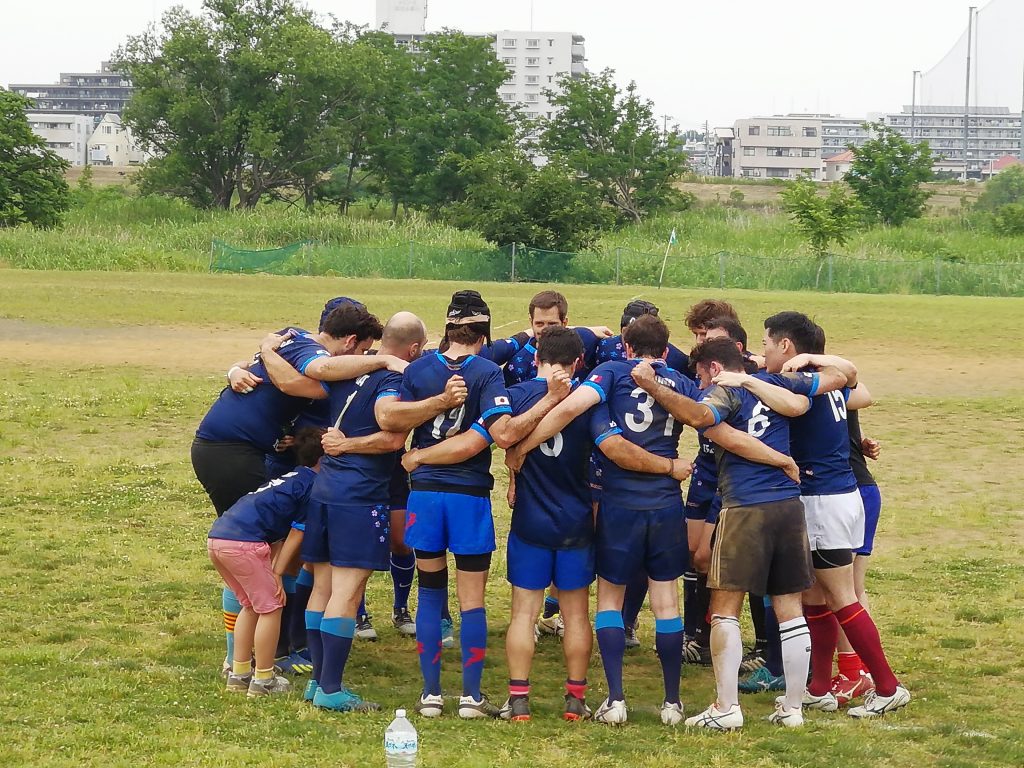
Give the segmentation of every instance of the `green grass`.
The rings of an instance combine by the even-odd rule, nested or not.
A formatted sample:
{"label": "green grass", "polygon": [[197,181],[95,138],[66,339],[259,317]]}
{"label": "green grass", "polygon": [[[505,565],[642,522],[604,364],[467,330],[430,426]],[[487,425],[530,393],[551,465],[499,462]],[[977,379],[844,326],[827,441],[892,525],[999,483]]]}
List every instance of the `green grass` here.
{"label": "green grass", "polygon": [[[8,270],[0,273],[0,426],[0,618],[6,642],[0,645],[0,740],[4,766],[188,765],[366,766],[383,764],[381,739],[390,715],[336,716],[308,710],[294,694],[277,701],[250,702],[223,694],[217,673],[222,652],[217,579],[204,554],[204,538],[213,515],[187,460],[192,431],[220,387],[226,365],[250,351],[266,329],[313,320],[324,297],[342,292],[361,297],[382,317],[402,307],[422,313],[435,336],[452,284],[282,277],[76,273]],[[719,736],[666,730],[656,719],[661,675],[652,651],[652,619],[643,613],[642,647],[627,657],[626,686],[634,709],[624,730],[558,722],[562,671],[557,642],[541,641],[533,676],[535,718],[530,724],[418,722],[423,766],[662,766],[680,761],[707,766],[1002,766],[1024,764],[1024,705],[1019,700],[1024,612],[1021,456],[1024,452],[1024,364],[1011,353],[1022,315],[1016,300],[919,297],[856,297],[727,291],[756,337],[757,318],[784,307],[806,309],[825,323],[833,349],[852,355],[880,404],[863,416],[864,429],[885,446],[876,470],[884,498],[883,519],[869,583],[874,609],[894,667],[916,696],[910,708],[881,722],[857,723],[845,717],[813,714],[802,732],[780,732],[765,724],[772,696],[744,699],[748,724],[741,734]],[[371,581],[369,604],[381,620],[381,642],[356,645],[349,679],[387,709],[412,705],[419,677],[414,648],[387,627],[390,581],[379,575]],[[489,593],[491,646],[484,688],[501,699],[506,674],[501,643],[509,604],[500,549]],[[634,288],[567,287],[576,323],[613,323]],[[522,327],[532,286],[481,286],[500,327]],[[680,317],[701,292],[669,290],[644,294],[661,304],[678,341],[686,336]],[[685,669],[682,692],[691,713],[714,696],[711,671]],[[500,538],[508,530],[499,453],[494,499]],[[458,690],[457,650],[445,654],[444,688]],[[604,697],[603,676],[596,656],[590,674],[592,701]]]}
{"label": "green grass", "polygon": [[[414,213],[392,222],[382,218],[386,213],[357,206],[347,218],[323,207],[312,213],[279,204],[261,206],[254,211],[204,212],[166,198],[129,196],[118,187],[99,191],[76,205],[61,228],[49,231],[22,228],[0,231],[0,265],[33,269],[207,272],[214,254],[210,245],[216,240],[240,249],[272,249],[307,240],[309,246],[296,255],[268,265],[263,256],[232,255],[227,270],[269,271],[279,273],[427,279],[509,280],[512,269],[510,248],[499,250],[474,233],[452,229]],[[998,237],[959,217],[929,217],[898,228],[873,227],[855,234],[826,264],[816,261],[786,217],[776,211],[708,205],[677,214],[665,215],[608,234],[589,252],[577,255],[564,277],[573,283],[656,285],[669,234],[675,228],[679,242],[672,248],[665,275],[665,285],[778,290],[826,290],[867,293],[941,293],[968,295],[1024,295],[1024,237]],[[515,273],[520,281],[544,280],[549,273],[520,254]]]}

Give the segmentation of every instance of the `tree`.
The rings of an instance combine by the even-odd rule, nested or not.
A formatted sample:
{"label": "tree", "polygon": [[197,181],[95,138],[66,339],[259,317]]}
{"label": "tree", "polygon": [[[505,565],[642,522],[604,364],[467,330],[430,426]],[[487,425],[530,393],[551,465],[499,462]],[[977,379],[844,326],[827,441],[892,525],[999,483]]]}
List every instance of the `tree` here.
{"label": "tree", "polygon": [[253,207],[267,193],[287,187],[308,187],[308,182],[340,161],[339,107],[349,101],[363,79],[352,74],[343,50],[327,31],[316,25],[311,13],[290,0],[204,0],[202,13],[195,16],[179,6],[164,14],[161,25],[129,39],[116,55],[117,66],[131,79],[136,90],[123,118],[140,141],[159,155],[143,172],[141,188],[182,197],[199,206],[228,208],[234,199],[240,207]]}
{"label": "tree", "polygon": [[648,214],[671,207],[680,201],[673,184],[682,177],[685,167],[685,155],[679,151],[680,139],[673,133],[663,138],[653,114],[653,103],[640,99],[635,82],[631,83],[623,94],[614,82],[612,70],[605,69],[602,73],[560,78],[558,92],[549,92],[550,101],[558,111],[541,136],[541,149],[550,157],[559,157],[588,183],[596,186],[605,202],[614,209],[622,220],[639,222]]}
{"label": "tree", "polygon": [[977,209],[984,211],[994,211],[1003,206],[1009,204],[1024,203],[1024,165],[1014,165],[1007,168],[992,178],[984,184],[984,190],[976,205]]}
{"label": "tree", "polygon": [[849,146],[855,155],[850,170],[845,179],[864,208],[877,220],[887,225],[900,226],[907,220],[920,217],[930,193],[920,187],[921,183],[933,179],[932,156],[927,142],[912,144],[895,131],[880,122],[864,125],[876,135],[859,147]]}
{"label": "tree", "polygon": [[31,103],[22,96],[0,89],[0,228],[28,223],[38,227],[52,227],[59,223],[61,216],[69,207],[69,189],[63,175],[69,164],[46,146],[45,141],[32,131],[25,114]]}
{"label": "tree", "polygon": [[[457,226],[478,231],[487,239],[499,245],[515,243],[553,251],[573,252],[587,248],[595,242],[603,229],[611,224],[611,211],[603,205],[595,187],[580,184],[575,174],[558,158],[537,169],[517,142],[511,141],[498,150],[464,162],[462,174],[467,181],[465,199],[452,205],[445,217]],[[549,271],[543,277],[550,279],[560,276]],[[560,256],[558,262],[568,267],[568,260]]]}
{"label": "tree", "polygon": [[829,248],[833,243],[839,246],[845,245],[851,232],[855,229],[862,217],[862,210],[857,200],[851,196],[842,184],[832,184],[826,196],[819,195],[820,185],[806,177],[787,184],[782,193],[783,204],[798,229],[807,239],[816,257],[822,261],[827,255]]}

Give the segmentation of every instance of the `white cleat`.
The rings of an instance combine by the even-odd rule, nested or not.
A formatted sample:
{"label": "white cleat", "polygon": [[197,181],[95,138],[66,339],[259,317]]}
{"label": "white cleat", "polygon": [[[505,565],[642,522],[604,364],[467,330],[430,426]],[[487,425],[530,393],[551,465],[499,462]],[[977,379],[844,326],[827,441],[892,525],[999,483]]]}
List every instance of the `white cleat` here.
{"label": "white cleat", "polygon": [[626,704],[624,700],[609,701],[609,699],[605,699],[594,714],[593,721],[613,725],[620,725],[626,723],[628,717]]}
{"label": "white cleat", "polygon": [[[809,691],[805,690],[802,702],[803,708],[817,710],[825,712],[835,712],[838,708],[838,702],[834,694],[830,691],[820,696],[813,695]],[[784,702],[784,696],[780,696],[776,698],[776,705]]]}
{"label": "white cleat", "polygon": [[428,718],[435,718],[441,716],[443,712],[444,702],[443,696],[439,695],[423,694],[414,707],[414,709],[420,716]]}
{"label": "white cleat", "polygon": [[715,704],[713,704],[696,716],[686,719],[685,725],[689,727],[696,727],[719,731],[729,731],[736,730],[742,727],[744,722],[742,712],[739,705],[733,705],[728,711],[720,711]]}
{"label": "white cleat", "polygon": [[661,720],[664,725],[671,726],[675,726],[682,722],[684,718],[684,709],[682,703],[678,702],[672,703],[666,701],[662,704],[660,712]]}
{"label": "white cleat", "polygon": [[775,710],[768,718],[769,722],[778,725],[789,728],[803,727],[804,721],[802,709],[787,709],[784,702],[777,702]]}
{"label": "white cleat", "polygon": [[879,717],[899,709],[907,705],[911,699],[911,694],[904,686],[898,685],[894,693],[890,696],[880,696],[876,690],[867,694],[863,705],[849,709],[848,714],[852,717],[860,719]]}
{"label": "white cleat", "polygon": [[536,629],[539,634],[554,635],[560,637],[564,637],[564,622],[560,614],[555,614],[554,616],[548,617],[540,616],[536,622]]}

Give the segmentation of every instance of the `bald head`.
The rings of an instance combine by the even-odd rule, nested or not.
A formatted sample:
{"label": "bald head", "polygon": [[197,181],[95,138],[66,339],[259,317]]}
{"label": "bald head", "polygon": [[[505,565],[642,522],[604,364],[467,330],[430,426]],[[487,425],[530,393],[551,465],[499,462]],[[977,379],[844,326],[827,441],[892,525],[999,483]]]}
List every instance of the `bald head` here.
{"label": "bald head", "polygon": [[426,329],[422,320],[412,312],[397,312],[390,318],[384,328],[381,343],[381,351],[409,361],[417,357],[426,341]]}

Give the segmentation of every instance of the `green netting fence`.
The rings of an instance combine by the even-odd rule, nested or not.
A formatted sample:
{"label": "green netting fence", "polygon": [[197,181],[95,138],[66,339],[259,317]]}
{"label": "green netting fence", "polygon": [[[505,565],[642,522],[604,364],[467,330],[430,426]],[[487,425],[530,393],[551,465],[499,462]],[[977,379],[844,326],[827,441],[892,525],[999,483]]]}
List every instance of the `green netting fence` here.
{"label": "green netting fence", "polygon": [[[622,248],[575,254],[557,252],[514,245],[479,249],[456,249],[410,242],[379,247],[335,245],[304,241],[269,250],[245,250],[214,240],[211,246],[210,270],[219,272],[380,278],[600,284],[658,285],[664,254]],[[1024,263],[970,263],[940,259],[904,260],[873,260],[832,254],[822,259],[810,257],[779,258],[722,251],[705,255],[669,253],[662,283],[668,287],[708,287],[771,290],[808,290],[884,294],[926,294],[1024,296]]]}

